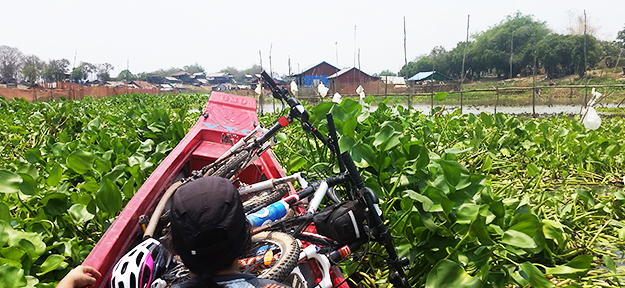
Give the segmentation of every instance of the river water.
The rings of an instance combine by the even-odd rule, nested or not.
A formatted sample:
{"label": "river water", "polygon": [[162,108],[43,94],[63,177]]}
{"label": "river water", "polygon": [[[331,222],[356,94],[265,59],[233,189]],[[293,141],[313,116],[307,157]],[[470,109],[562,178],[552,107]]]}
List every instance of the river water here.
{"label": "river water", "polygon": [[[555,115],[560,114],[573,115],[580,114],[584,102],[579,99],[561,98],[548,98],[546,99],[541,99],[533,106],[531,99],[501,99],[497,101],[493,99],[467,100],[463,101],[462,110],[463,114],[480,114],[481,112],[510,114],[521,115],[533,114],[534,112],[539,115]],[[461,107],[459,99],[454,99],[447,101],[434,101],[433,107],[444,107],[447,112],[451,112]],[[410,106],[416,110],[420,110],[424,113],[429,113],[432,106],[432,102],[411,102]],[[281,103],[264,102],[262,111],[269,112],[283,109]],[[617,107],[618,103],[600,103],[594,107]],[[374,102],[369,109],[372,111],[376,110],[378,105]],[[398,103],[404,107],[408,107],[408,102]]]}

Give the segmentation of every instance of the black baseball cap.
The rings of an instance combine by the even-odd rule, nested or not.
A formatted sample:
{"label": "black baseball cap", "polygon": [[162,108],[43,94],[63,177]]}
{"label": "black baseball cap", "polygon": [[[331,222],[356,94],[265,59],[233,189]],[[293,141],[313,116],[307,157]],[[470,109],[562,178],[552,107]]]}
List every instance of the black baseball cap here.
{"label": "black baseball cap", "polygon": [[193,272],[211,273],[229,267],[241,254],[250,236],[249,228],[239,194],[235,186],[228,179],[216,177],[204,177],[182,185],[172,197],[171,214],[171,234],[174,247],[180,256],[183,262]]}

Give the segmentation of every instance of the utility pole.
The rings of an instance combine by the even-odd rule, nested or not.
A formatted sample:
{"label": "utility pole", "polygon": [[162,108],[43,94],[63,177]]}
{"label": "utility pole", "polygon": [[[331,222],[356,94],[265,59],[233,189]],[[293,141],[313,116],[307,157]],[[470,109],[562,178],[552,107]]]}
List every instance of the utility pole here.
{"label": "utility pole", "polygon": [[404,47],[405,61],[405,65],[407,65],[407,57],[406,40],[406,28],[405,15],[403,19],[404,21]]}
{"label": "utility pole", "polygon": [[510,52],[510,62],[509,64],[510,68],[509,77],[510,79],[513,78],[513,38],[514,40],[513,35],[514,31],[512,31],[511,34]]}
{"label": "utility pole", "polygon": [[338,68],[340,69],[338,57],[338,42],[335,42],[336,59],[336,63],[337,67]]}
{"label": "utility pole", "polygon": [[273,79],[272,63],[271,59],[272,47],[272,42],[270,45],[269,58],[270,70],[270,74]]}
{"label": "utility pole", "polygon": [[467,33],[465,45],[463,55],[462,67],[461,78],[461,82],[460,89],[461,93],[460,102],[460,108],[462,114],[463,104],[463,91],[462,93],[464,78],[465,80],[465,67],[466,51],[468,46],[469,30],[470,19],[470,15],[468,15],[467,24]]}
{"label": "utility pole", "polygon": [[356,31],[357,27],[355,24],[354,29],[354,62],[353,67],[356,67]]}

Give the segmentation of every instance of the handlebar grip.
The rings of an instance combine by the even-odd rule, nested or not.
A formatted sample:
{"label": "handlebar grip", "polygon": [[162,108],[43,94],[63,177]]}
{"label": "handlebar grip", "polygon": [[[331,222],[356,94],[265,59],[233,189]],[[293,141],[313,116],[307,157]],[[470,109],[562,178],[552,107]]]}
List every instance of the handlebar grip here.
{"label": "handlebar grip", "polygon": [[277,86],[277,85],[273,79],[272,79],[270,75],[268,75],[266,71],[262,71],[261,75],[266,83],[269,85],[272,90],[276,88]]}
{"label": "handlebar grip", "polygon": [[357,189],[361,189],[364,188],[364,183],[356,167],[350,154],[347,151],[343,153],[342,152],[341,156],[349,174],[349,176],[356,187]]}

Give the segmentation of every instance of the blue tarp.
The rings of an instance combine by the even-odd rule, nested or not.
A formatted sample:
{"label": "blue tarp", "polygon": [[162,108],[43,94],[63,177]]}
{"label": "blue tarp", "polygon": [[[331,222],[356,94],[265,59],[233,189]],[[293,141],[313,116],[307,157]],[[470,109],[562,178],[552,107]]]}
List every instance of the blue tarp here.
{"label": "blue tarp", "polygon": [[325,86],[329,86],[329,82],[328,77],[330,75],[305,75],[304,78],[304,86],[313,86],[314,82],[314,80],[320,79],[322,84],[323,83]]}

